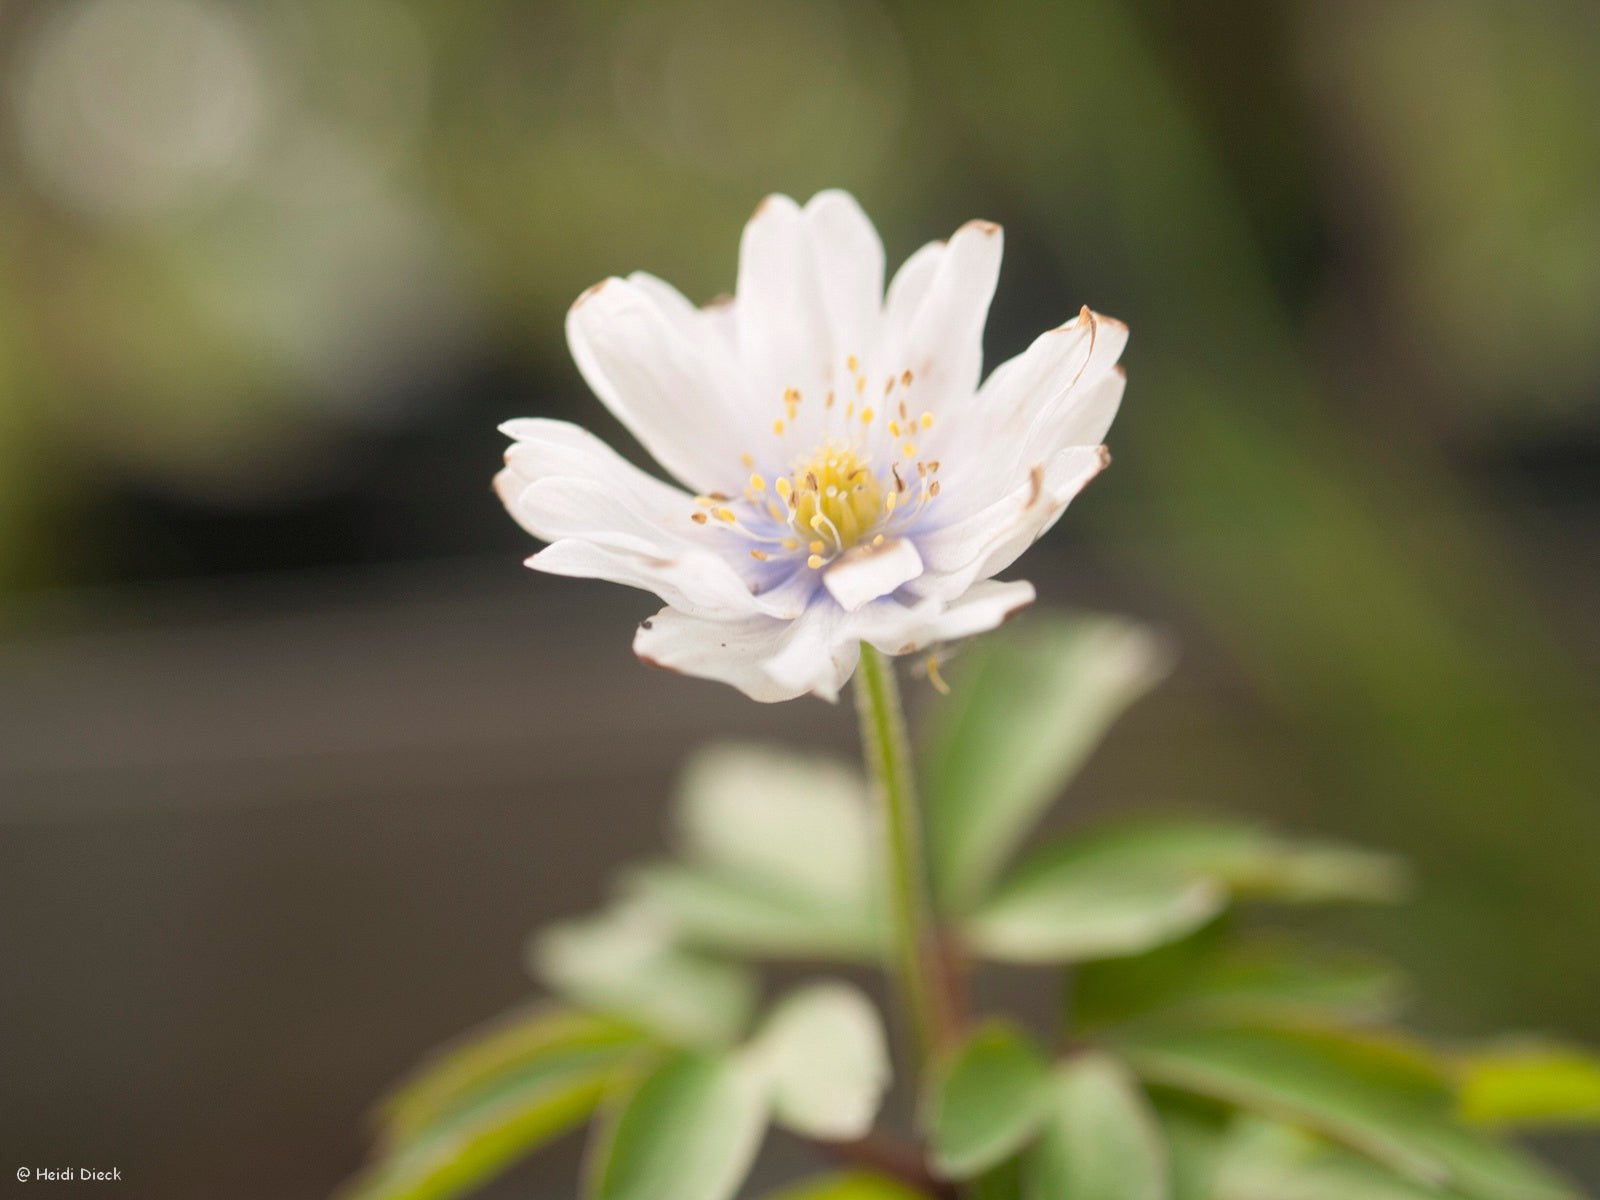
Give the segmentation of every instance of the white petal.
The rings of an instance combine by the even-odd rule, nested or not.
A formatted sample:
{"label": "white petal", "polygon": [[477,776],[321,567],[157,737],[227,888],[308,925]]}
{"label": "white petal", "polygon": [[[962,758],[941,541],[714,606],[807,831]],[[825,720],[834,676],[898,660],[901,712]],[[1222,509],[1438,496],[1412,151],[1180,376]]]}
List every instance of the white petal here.
{"label": "white petal", "polygon": [[993,629],[1036,598],[1033,585],[1025,581],[1002,582],[987,579],[974,585],[948,606],[936,597],[911,606],[890,602],[873,606],[857,615],[854,631],[856,635],[886,653],[897,655],[914,653],[931,646],[960,639]]}
{"label": "white petal", "polygon": [[1081,489],[1110,463],[1109,454],[1103,446],[1064,448],[1044,463],[1032,466],[1025,480],[996,502],[944,527],[916,535],[925,570],[923,576],[911,586],[919,594],[950,598],[960,595],[979,580],[989,578],[1006,567],[1051,526]]}
{"label": "white petal", "polygon": [[690,675],[726,682],[759,702],[777,702],[812,693],[832,701],[855,668],[860,649],[852,639],[835,642],[839,625],[830,605],[816,605],[795,621],[758,617],[732,621],[707,620],[664,609],[641,625],[633,643],[635,653],[646,662]]}
{"label": "white petal", "polygon": [[630,504],[670,526],[682,525],[686,513],[693,511],[693,498],[678,488],[657,479],[634,466],[592,433],[572,423],[542,418],[527,418],[507,422],[499,428],[515,441],[505,455],[508,473],[525,484],[552,476],[589,479],[625,496]]}
{"label": "white petal", "polygon": [[913,318],[928,294],[947,249],[947,243],[941,240],[925,244],[906,259],[889,284],[884,305],[885,332],[908,332]]}
{"label": "white petal", "polygon": [[[1026,351],[997,368],[979,391],[978,406],[996,425],[1028,427],[1034,417],[1080,394],[1082,389],[1102,381],[1118,361],[1129,337],[1126,324],[1084,308],[1077,318],[1038,337]],[[1100,444],[1115,412],[1084,415],[1070,444]]]}
{"label": "white petal", "polygon": [[593,287],[574,304],[567,317],[568,343],[577,365],[596,395],[670,473],[700,492],[732,488],[739,482],[739,450],[747,416],[739,405],[735,364],[710,321],[696,334],[684,314],[669,303],[664,309],[660,289],[614,278]]}
{"label": "white petal", "polygon": [[788,387],[814,394],[821,391],[832,352],[831,334],[827,323],[811,233],[805,215],[789,196],[767,196],[746,226],[741,241],[735,306],[740,352],[745,374],[756,393],[748,399],[759,412],[777,411],[780,398]]}
{"label": "white petal", "polygon": [[751,615],[759,609],[745,584],[728,564],[707,551],[686,550],[671,557],[626,551],[570,537],[555,542],[528,559],[525,565],[544,572],[568,577],[601,579],[652,592],[672,607],[691,614],[722,619]]}
{"label": "white petal", "polygon": [[[878,364],[891,371],[912,370],[918,406],[944,413],[973,398],[981,373],[983,328],[998,278],[1004,239],[999,225],[974,220],[961,227],[939,254],[926,256],[935,269],[924,284],[920,274],[927,268],[919,264],[918,275],[902,286],[900,276],[891,290],[883,353],[888,359]],[[913,308],[908,302],[922,292]],[[909,261],[901,276],[912,267]]]}
{"label": "white petal", "polygon": [[850,194],[836,189],[819,193],[808,202],[803,212],[811,235],[822,299],[830,332],[835,363],[848,354],[865,355],[876,345],[884,291],[884,252],[881,240],[868,217]]}
{"label": "white petal", "polygon": [[907,538],[895,538],[878,546],[864,545],[853,548],[823,571],[824,585],[845,610],[853,612],[869,602],[892,592],[922,574],[923,565],[915,546]]}
{"label": "white petal", "polygon": [[1066,445],[1101,445],[1120,404],[1125,382],[1117,363],[1129,333],[1124,323],[1084,310],[1078,318],[1040,336],[1026,351],[998,367],[980,389],[976,404],[954,414],[937,432],[942,441],[925,443],[927,453],[944,458],[943,481],[948,511],[970,512],[994,502],[1033,463],[1044,462]]}

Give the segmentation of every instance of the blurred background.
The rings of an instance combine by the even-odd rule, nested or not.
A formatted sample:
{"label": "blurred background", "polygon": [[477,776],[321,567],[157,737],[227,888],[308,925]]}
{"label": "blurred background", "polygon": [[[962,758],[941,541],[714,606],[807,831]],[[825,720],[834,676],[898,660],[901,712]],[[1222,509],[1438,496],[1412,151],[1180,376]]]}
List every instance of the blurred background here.
{"label": "blurred background", "polygon": [[[531,546],[490,495],[504,418],[545,413],[582,420],[637,454],[569,364],[561,322],[571,298],[604,275],[648,268],[704,302],[732,285],[738,229],[763,193],[848,186],[880,223],[892,262],[976,215],[1007,226],[1008,254],[987,337],[992,364],[1087,303],[1132,323],[1128,401],[1111,437],[1117,465],[1022,564],[1047,602],[1139,614],[1179,632],[1186,654],[1176,679],[1119,727],[1062,814],[1188,804],[1400,849],[1419,866],[1415,905],[1332,918],[1328,931],[1395,954],[1415,972],[1419,1028],[1445,1036],[1533,1029],[1600,1042],[1600,621],[1600,8],[1581,0],[1268,0],[949,4],[720,0],[439,4],[410,0],[0,0],[0,954],[1,1164],[119,1166],[122,1198],[321,1196],[360,1161],[367,1104],[428,1046],[527,995],[520,942],[536,923],[595,903],[612,868],[659,845],[670,782],[687,746],[714,733],[852,748],[849,714],[810,700],[770,709],[636,665],[628,641],[652,597],[523,571]],[[569,1194],[574,1146],[492,1194]],[[1600,1186],[1600,1151],[1576,1138],[1551,1147],[1571,1170]]]}

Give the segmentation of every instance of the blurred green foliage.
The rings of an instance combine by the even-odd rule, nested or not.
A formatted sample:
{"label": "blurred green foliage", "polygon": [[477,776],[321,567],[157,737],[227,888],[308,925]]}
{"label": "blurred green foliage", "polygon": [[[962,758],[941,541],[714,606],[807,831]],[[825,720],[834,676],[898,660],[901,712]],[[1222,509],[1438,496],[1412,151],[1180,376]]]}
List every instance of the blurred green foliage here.
{"label": "blurred green foliage", "polygon": [[[725,1006],[707,993],[708,977],[739,978],[747,1001],[771,961],[894,965],[891,865],[851,851],[875,840],[867,783],[845,767],[783,749],[711,747],[690,767],[680,795],[681,859],[667,868],[678,887],[626,885],[608,910],[541,933],[532,952],[533,973],[567,1005],[516,1012],[429,1062],[381,1106],[376,1160],[342,1194],[350,1200],[448,1200],[569,1128],[591,1122],[583,1194],[596,1200],[728,1200],[741,1192],[771,1120],[829,1155],[941,1200],[1371,1200],[1376,1196],[1454,1200],[1577,1200],[1578,1190],[1501,1135],[1547,1126],[1594,1127],[1600,1058],[1554,1041],[1451,1049],[1396,1028],[1397,975],[1381,962],[1318,950],[1296,937],[1242,938],[1237,911],[1250,903],[1391,902],[1400,878],[1394,862],[1379,854],[1290,839],[1237,823],[1172,819],[1076,831],[1017,862],[1018,847],[1071,780],[1150,660],[1131,675],[1129,646],[1155,638],[1130,623],[1037,616],[973,649],[922,760],[926,774],[959,762],[964,786],[944,803],[970,816],[946,825],[946,865],[971,863],[965,844],[981,847],[988,874],[945,892],[929,941],[940,951],[927,979],[942,1001],[933,1037],[894,1065],[893,1080],[916,1106],[909,1140],[881,1110],[892,1080],[884,1027],[871,1000],[849,982],[807,982],[750,1025],[759,1005]],[[1050,712],[1070,749],[1023,775],[1044,799],[1021,821],[1014,806],[985,802],[1016,779],[1014,746],[993,734],[1019,708]],[[988,959],[1034,966],[1033,995],[1058,982],[1066,1003],[1032,1030],[983,1006],[971,984]],[[854,908],[860,940],[838,939],[839,908]],[[1080,729],[1061,714],[1065,696],[1080,702]],[[881,728],[864,706],[864,735]]]}

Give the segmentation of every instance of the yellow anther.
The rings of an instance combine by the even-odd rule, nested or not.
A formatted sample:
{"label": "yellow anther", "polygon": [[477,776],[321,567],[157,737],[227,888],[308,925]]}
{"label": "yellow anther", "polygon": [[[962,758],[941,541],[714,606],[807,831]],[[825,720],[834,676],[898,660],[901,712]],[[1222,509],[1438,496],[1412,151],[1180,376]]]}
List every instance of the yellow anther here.
{"label": "yellow anther", "polygon": [[864,376],[857,376],[855,382],[855,389],[858,394],[864,393],[867,381]]}
{"label": "yellow anther", "polygon": [[817,554],[821,553],[825,547],[823,541],[812,541],[808,547],[809,552]]}
{"label": "yellow anther", "polygon": [[807,560],[807,566],[812,569],[819,569],[823,564],[823,560],[821,556],[817,554],[811,554]]}
{"label": "yellow anther", "polygon": [[901,432],[900,426],[898,422],[892,420],[886,425],[892,437],[899,437]]}
{"label": "yellow anther", "polygon": [[749,552],[751,557],[759,561],[767,561],[769,557],[767,553],[759,549],[753,549]]}
{"label": "yellow anther", "polygon": [[849,371],[853,374],[859,370],[859,361],[856,355],[852,354],[846,358],[846,364]]}
{"label": "yellow anther", "polygon": [[787,499],[792,491],[792,486],[790,480],[786,477],[779,477],[774,484],[774,488],[780,497]]}
{"label": "yellow anther", "polygon": [[894,491],[889,491],[885,497],[884,506],[886,515],[892,514],[896,506],[898,497],[898,493]]}
{"label": "yellow anther", "polygon": [[781,418],[774,420],[772,428],[774,433],[779,436],[783,435],[785,426],[784,422]]}
{"label": "yellow anther", "polygon": [[749,485],[752,490],[758,493],[764,491],[766,487],[766,483],[763,477],[759,473],[754,473],[750,476]]}
{"label": "yellow anther", "polygon": [[713,515],[720,521],[731,524],[736,523],[736,517],[731,509],[724,507],[714,510]]}
{"label": "yellow anther", "polygon": [[919,421],[923,429],[931,429],[934,423],[934,417],[932,413],[925,411],[920,416]]}
{"label": "yellow anther", "polygon": [[885,540],[885,535],[880,533],[873,538],[872,544],[875,548],[881,546]]}
{"label": "yellow anther", "polygon": [[748,453],[741,453],[740,458],[741,464],[747,469],[754,469],[754,458]]}
{"label": "yellow anther", "polygon": [[907,441],[902,445],[901,449],[904,456],[908,458],[914,458],[916,454],[916,446],[911,442]]}
{"label": "yellow anther", "polygon": [[869,406],[863,409],[861,413],[861,419],[863,424],[870,425],[875,417],[875,411]]}
{"label": "yellow anther", "polygon": [[799,540],[794,538],[787,538],[782,543],[783,548],[788,551],[793,551],[799,548]]}

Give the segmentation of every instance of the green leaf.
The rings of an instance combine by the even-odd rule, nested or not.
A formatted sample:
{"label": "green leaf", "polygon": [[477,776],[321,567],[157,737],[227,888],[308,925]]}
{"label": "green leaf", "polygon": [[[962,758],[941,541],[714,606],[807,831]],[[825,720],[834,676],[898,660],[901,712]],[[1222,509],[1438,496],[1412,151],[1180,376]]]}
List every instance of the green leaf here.
{"label": "green leaf", "polygon": [[1275,1123],[1246,1118],[1237,1122],[1219,1160],[1216,1194],[1231,1200],[1462,1200],[1460,1193],[1413,1182],[1317,1138]]}
{"label": "green leaf", "polygon": [[1029,857],[1005,879],[969,920],[969,935],[976,948],[995,957],[1017,961],[1066,961],[1138,954],[1190,933],[1220,911],[1230,896],[1296,901],[1394,898],[1404,878],[1395,859],[1328,844],[1288,842],[1249,825],[1189,820],[1156,822],[1144,820],[1105,827],[1058,842]]}
{"label": "green leaf", "polygon": [[1162,1093],[1155,1096],[1155,1109],[1168,1150],[1171,1172],[1172,1200],[1219,1200],[1216,1184],[1227,1122],[1226,1112],[1210,1102],[1174,1093]]}
{"label": "green leaf", "polygon": [[628,1070],[613,1045],[550,1052],[534,1063],[507,1074],[410,1135],[406,1142],[341,1191],[342,1200],[444,1200],[472,1189],[530,1151],[586,1120]]}
{"label": "green leaf", "polygon": [[1112,1057],[1099,1053],[1086,1053],[1057,1069],[1051,1085],[1048,1113],[1040,1138],[1023,1161],[1024,1196],[1030,1200],[1171,1200],[1167,1149],[1152,1108],[1130,1072]]}
{"label": "green leaf", "polygon": [[847,909],[828,902],[680,865],[660,865],[636,872],[629,880],[627,893],[663,913],[684,941],[710,950],[744,956],[811,959],[880,960],[882,939],[867,907]]}
{"label": "green leaf", "polygon": [[1593,1053],[1552,1043],[1527,1042],[1508,1044],[1479,1051],[1467,1057],[1461,1065],[1458,1105],[1462,1118],[1470,1123],[1505,1128],[1560,1125],[1600,1125],[1600,1058]]}
{"label": "green leaf", "polygon": [[756,993],[752,976],[740,967],[687,953],[674,944],[670,923],[646,905],[620,905],[600,915],[553,926],[537,938],[532,949],[533,968],[552,988],[578,1004],[634,1021],[670,1041],[724,1044],[737,1037],[746,1024]]}
{"label": "green leaf", "polygon": [[992,959],[1026,963],[1067,962],[1136,954],[1187,935],[1215,917],[1226,906],[1226,891],[1213,880],[1128,876],[1097,870],[1063,870],[1010,883],[968,920],[963,932],[971,948]]}
{"label": "green leaf", "polygon": [[758,746],[724,745],[702,750],[687,766],[680,787],[678,827],[687,857],[728,880],[825,910],[862,913],[872,905],[876,870],[868,791],[858,771],[831,760]]}
{"label": "green leaf", "polygon": [[849,1172],[818,1177],[767,1195],[766,1200],[926,1200],[925,1194],[885,1176],[863,1172]]}
{"label": "green leaf", "polygon": [[643,1043],[643,1036],[635,1026],[604,1016],[542,1005],[512,1012],[436,1052],[394,1090],[375,1113],[385,1146],[391,1149],[413,1138],[457,1108],[471,1103],[477,1094],[510,1076],[579,1050],[612,1051],[618,1060]]}
{"label": "green leaf", "polygon": [[927,1108],[932,1159],[938,1172],[952,1179],[969,1179],[1013,1154],[1035,1133],[1045,1115],[1049,1081],[1049,1066],[1033,1044],[1019,1031],[1005,1024],[993,1023],[979,1029],[934,1071]]}
{"label": "green leaf", "polygon": [[683,1051],[668,1057],[626,1097],[598,1139],[590,1165],[586,1195],[593,1200],[729,1200],[738,1191],[756,1155],[768,1119],[762,1080],[737,1059],[711,1052]]}
{"label": "green leaf", "polygon": [[1190,937],[1140,956],[1085,964],[1073,974],[1072,1009],[1076,1027],[1087,1030],[1135,1020],[1232,1022],[1277,1022],[1324,1018],[1371,1022],[1391,1015],[1399,1005],[1399,977],[1390,969],[1364,956],[1328,953],[1280,940],[1258,940],[1236,946],[1219,937],[1220,926],[1213,925]]}
{"label": "green leaf", "polygon": [[797,1133],[826,1140],[851,1140],[868,1133],[890,1081],[890,1067],[883,1029],[876,1010],[858,989],[841,983],[811,985],[793,994],[775,1009],[747,1051],[748,1059],[770,1082],[775,1120]]}
{"label": "green leaf", "polygon": [[1032,622],[1025,634],[987,639],[956,676],[954,695],[936,707],[923,774],[931,867],[939,898],[948,911],[967,912],[1050,803],[1096,747],[1112,721],[1167,674],[1171,655],[1165,643],[1141,625],[1111,617],[1085,617]]}
{"label": "green leaf", "polygon": [[1276,1119],[1305,1125],[1416,1181],[1437,1186],[1452,1186],[1477,1200],[1555,1200],[1573,1195],[1559,1182],[1517,1152],[1477,1136],[1451,1120],[1451,1101],[1445,1076],[1432,1058],[1400,1040],[1309,1027],[1297,1030],[1211,1028],[1125,1031],[1113,1043],[1141,1076],[1152,1082],[1221,1100]]}

